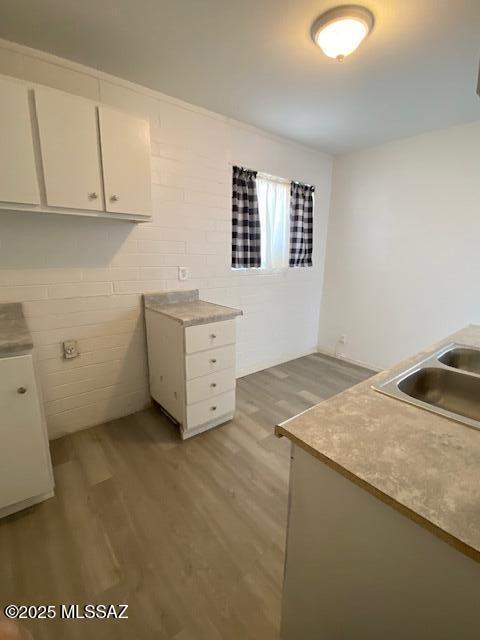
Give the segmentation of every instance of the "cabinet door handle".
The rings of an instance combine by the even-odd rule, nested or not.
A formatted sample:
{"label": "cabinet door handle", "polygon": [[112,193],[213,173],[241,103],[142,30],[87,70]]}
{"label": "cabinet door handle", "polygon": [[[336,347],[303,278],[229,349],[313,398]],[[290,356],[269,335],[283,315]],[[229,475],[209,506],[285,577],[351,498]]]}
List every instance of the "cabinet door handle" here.
{"label": "cabinet door handle", "polygon": [[119,196],[117,194],[113,194],[110,199],[113,202],[115,202],[119,200]]}
{"label": "cabinet door handle", "polygon": [[18,394],[22,394],[22,395],[26,393],[27,391],[26,387],[25,387],[22,386],[18,388],[17,391]]}
{"label": "cabinet door handle", "polygon": [[215,339],[217,336],[214,334],[210,334],[210,338],[213,339]]}
{"label": "cabinet door handle", "polygon": [[93,200],[98,198],[98,194],[96,192],[92,192],[88,194],[89,199],[91,199]]}
{"label": "cabinet door handle", "polygon": [[212,406],[211,409],[212,411],[216,411],[217,407],[216,406]]}
{"label": "cabinet door handle", "polygon": [[211,383],[211,385],[209,385],[213,388],[216,388],[217,384],[215,383]]}
{"label": "cabinet door handle", "polygon": [[218,361],[215,359],[211,359],[210,362],[214,364]]}

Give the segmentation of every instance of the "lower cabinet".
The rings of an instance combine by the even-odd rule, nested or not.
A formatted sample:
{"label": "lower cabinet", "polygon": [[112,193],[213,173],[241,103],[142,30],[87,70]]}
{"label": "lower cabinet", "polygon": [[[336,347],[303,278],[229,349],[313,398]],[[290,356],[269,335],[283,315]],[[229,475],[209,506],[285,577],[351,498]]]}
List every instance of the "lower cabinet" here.
{"label": "lower cabinet", "polygon": [[171,417],[179,423],[182,438],[187,438],[230,420],[235,415],[235,319],[187,327],[166,316],[147,308],[145,313],[147,333],[150,386],[151,395]]}
{"label": "lower cabinet", "polygon": [[[282,640],[427,640],[479,640],[480,608],[478,604],[480,577],[480,564],[441,539],[406,515],[393,508],[329,465],[297,445],[292,445],[292,454],[281,633]],[[452,424],[452,429],[465,428]]]}
{"label": "lower cabinet", "polygon": [[53,495],[53,479],[47,435],[39,391],[35,374],[32,354],[0,358],[0,517]]}

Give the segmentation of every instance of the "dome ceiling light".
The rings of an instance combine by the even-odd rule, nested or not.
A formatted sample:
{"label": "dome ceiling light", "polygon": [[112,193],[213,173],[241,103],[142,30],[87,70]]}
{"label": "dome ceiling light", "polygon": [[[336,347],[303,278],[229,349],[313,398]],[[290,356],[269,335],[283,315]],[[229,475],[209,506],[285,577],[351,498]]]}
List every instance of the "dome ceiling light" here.
{"label": "dome ceiling light", "polygon": [[313,40],[322,50],[324,54],[341,62],[356,49],[371,31],[374,24],[374,16],[369,10],[361,6],[353,5],[344,5],[329,10],[320,16],[312,25],[311,34]]}

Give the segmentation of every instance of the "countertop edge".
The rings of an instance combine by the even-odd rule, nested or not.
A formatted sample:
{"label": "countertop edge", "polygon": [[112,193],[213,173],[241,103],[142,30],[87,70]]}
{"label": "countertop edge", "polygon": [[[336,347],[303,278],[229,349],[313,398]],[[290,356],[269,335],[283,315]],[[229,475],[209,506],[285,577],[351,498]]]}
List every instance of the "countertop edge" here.
{"label": "countertop edge", "polygon": [[460,552],[477,562],[480,563],[480,551],[474,548],[422,516],[413,510],[401,503],[338,463],[311,446],[288,430],[281,426],[287,422],[276,425],[274,432],[277,437],[286,437],[294,444],[298,446],[356,485],[369,493],[425,529],[445,542]]}
{"label": "countertop edge", "polygon": [[13,345],[10,347],[4,349],[0,349],[0,359],[26,355],[33,353],[34,346],[32,342],[27,344],[23,344]]}
{"label": "countertop edge", "polygon": [[[219,318],[219,317],[213,314],[211,316],[198,319],[186,320],[176,317],[170,313],[165,308],[165,310],[146,304],[145,309],[168,317],[184,327],[206,324],[214,322],[219,322],[229,320],[243,315],[243,311],[239,309],[233,309]],[[222,306],[221,304],[216,306]]]}
{"label": "countertop edge", "polygon": [[[0,316],[2,324],[0,324],[0,359],[30,354],[34,348],[32,336],[27,325],[21,302],[6,302],[0,304]],[[2,334],[5,332],[7,337]]]}

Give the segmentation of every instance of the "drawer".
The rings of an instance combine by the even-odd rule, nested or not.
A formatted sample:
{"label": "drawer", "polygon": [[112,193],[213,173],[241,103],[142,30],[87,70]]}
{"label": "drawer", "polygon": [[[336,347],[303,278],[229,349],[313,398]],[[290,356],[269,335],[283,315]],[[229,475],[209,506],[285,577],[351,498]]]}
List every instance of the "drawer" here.
{"label": "drawer", "polygon": [[185,349],[186,353],[193,353],[235,343],[235,320],[228,320],[221,322],[211,323],[189,327],[185,328]]}
{"label": "drawer", "polygon": [[235,367],[235,345],[228,346],[192,354],[186,356],[186,376],[187,380],[198,377],[208,375],[226,369],[231,369]]}
{"label": "drawer", "polygon": [[235,391],[233,390],[226,393],[219,395],[214,398],[188,405],[187,410],[187,430],[190,430],[200,425],[207,423],[223,416],[234,414],[235,404]]}
{"label": "drawer", "polygon": [[187,382],[187,404],[199,402],[231,390],[235,388],[235,369],[229,369],[208,375],[192,379]]}

